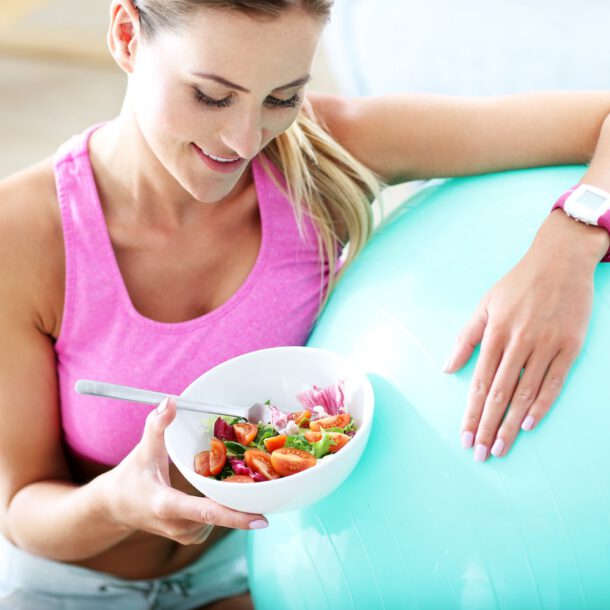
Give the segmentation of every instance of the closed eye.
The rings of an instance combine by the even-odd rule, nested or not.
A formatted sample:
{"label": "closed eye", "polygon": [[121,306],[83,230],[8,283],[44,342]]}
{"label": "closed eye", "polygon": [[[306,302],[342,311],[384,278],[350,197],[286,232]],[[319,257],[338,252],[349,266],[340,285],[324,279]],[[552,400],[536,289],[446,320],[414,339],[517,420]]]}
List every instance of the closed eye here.
{"label": "closed eye", "polygon": [[[232,95],[221,99],[215,99],[208,96],[195,87],[195,98],[200,102],[207,106],[219,108],[224,108],[230,106],[232,102]],[[274,108],[295,108],[302,102],[302,98],[297,94],[286,100],[282,100],[272,96],[268,96],[265,101],[265,104]]]}
{"label": "closed eye", "polygon": [[302,102],[302,98],[296,93],[294,96],[287,100],[281,100],[277,98],[270,96],[266,98],[265,103],[271,106],[286,108],[293,108],[297,106]]}

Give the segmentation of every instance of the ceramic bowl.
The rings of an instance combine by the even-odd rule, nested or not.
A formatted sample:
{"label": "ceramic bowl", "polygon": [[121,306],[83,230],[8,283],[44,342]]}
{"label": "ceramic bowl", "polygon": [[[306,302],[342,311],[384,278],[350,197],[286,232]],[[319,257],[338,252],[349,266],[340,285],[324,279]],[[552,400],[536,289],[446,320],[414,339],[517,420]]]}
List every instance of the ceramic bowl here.
{"label": "ceramic bowl", "polygon": [[250,513],[273,513],[299,509],[318,501],[332,492],[344,481],[355,467],[364,450],[370,434],[374,409],[374,397],[372,387],[366,375],[340,354],[318,348],[290,346],[266,349],[248,353],[227,361],[204,373],[183,392],[182,396],[193,399],[246,406],[254,402],[264,402],[269,399],[273,405],[286,412],[303,410],[296,396],[314,385],[324,387],[345,379],[344,387],[347,410],[355,419],[358,429],[352,440],[337,453],[324,457],[313,467],[297,474],[274,480],[249,484],[227,483],[199,475],[194,471],[194,457],[200,452],[209,448],[213,429],[210,424],[217,417],[180,410],[165,434],[165,443],[171,460],[190,483],[204,495],[229,508]]}

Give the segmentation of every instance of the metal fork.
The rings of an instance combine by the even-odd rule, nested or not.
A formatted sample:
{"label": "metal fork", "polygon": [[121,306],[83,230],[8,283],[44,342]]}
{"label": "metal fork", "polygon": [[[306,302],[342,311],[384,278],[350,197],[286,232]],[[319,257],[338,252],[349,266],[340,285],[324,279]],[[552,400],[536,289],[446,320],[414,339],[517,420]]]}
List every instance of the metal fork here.
{"label": "metal fork", "polygon": [[78,380],[75,386],[76,392],[80,394],[124,400],[152,405],[157,405],[167,397],[175,399],[178,409],[211,414],[225,415],[245,418],[250,423],[269,422],[268,407],[262,403],[253,403],[246,407],[213,403],[189,399],[169,394],[132,387],[91,380]]}

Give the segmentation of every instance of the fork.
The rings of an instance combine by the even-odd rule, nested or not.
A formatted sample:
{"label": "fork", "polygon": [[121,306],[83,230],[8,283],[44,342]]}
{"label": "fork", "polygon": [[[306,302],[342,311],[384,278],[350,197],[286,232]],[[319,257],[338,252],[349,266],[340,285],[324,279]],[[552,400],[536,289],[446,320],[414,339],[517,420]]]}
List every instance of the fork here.
{"label": "fork", "polygon": [[175,400],[177,409],[210,414],[226,415],[245,418],[249,423],[267,423],[270,419],[267,406],[262,403],[253,403],[246,407],[206,402],[148,390],[98,381],[86,380],[77,380],[75,387],[76,392],[80,394],[130,401],[152,405],[156,405],[168,397]]}

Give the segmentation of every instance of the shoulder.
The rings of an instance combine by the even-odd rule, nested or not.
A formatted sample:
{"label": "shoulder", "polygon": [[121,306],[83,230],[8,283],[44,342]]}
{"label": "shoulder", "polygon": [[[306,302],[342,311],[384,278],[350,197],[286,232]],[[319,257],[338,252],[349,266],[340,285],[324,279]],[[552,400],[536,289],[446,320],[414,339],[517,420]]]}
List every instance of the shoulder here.
{"label": "shoulder", "polygon": [[340,143],[349,138],[350,132],[354,126],[354,119],[357,112],[357,104],[354,99],[348,98],[340,95],[321,93],[308,93],[306,100],[309,112],[322,127],[327,131]]}
{"label": "shoulder", "polygon": [[58,327],[56,301],[58,296],[63,294],[64,257],[62,228],[56,191],[52,157],[0,181],[0,266],[3,270],[3,280],[0,292],[5,308],[13,306],[20,315],[31,316],[42,329],[50,334]]}
{"label": "shoulder", "polygon": [[308,95],[307,101],[309,106],[308,110],[333,139],[364,165],[386,180],[391,177],[385,160],[388,150],[388,131],[384,122],[389,114],[379,109],[380,98],[350,98],[338,95],[314,93]]}

